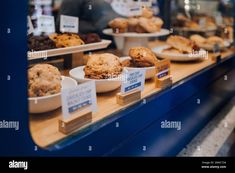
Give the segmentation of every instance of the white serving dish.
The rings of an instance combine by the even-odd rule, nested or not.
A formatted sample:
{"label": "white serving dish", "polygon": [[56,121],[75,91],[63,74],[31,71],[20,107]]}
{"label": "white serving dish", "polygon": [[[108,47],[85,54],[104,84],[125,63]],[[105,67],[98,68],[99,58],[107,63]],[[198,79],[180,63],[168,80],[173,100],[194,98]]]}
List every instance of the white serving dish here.
{"label": "white serving dish", "polygon": [[155,38],[168,35],[170,34],[170,31],[166,29],[162,29],[158,32],[152,33],[137,33],[133,32],[119,33],[113,33],[113,30],[111,29],[107,29],[103,30],[103,33],[107,35],[113,36],[118,49],[122,51],[123,55],[128,55],[129,50],[130,48],[139,46],[148,47],[149,38]]}
{"label": "white serving dish", "polygon": [[184,54],[168,53],[163,53],[162,51],[165,49],[169,48],[171,46],[167,45],[163,45],[165,46],[161,46],[153,48],[152,50],[156,55],[159,58],[172,60],[170,61],[177,61],[182,62],[193,61],[202,60],[206,58],[207,58],[208,55],[206,51],[201,49],[199,54]]}
{"label": "white serving dish", "polygon": [[[61,93],[56,93],[58,94],[50,95],[51,96],[37,97],[29,98],[29,112],[32,114],[44,113],[47,112],[52,111],[60,107],[61,107],[62,103],[61,102]],[[75,87],[77,84],[77,82],[73,79],[69,77],[62,76],[62,82],[61,80],[62,89],[65,89]]]}
{"label": "white serving dish", "polygon": [[82,52],[87,51],[96,50],[106,48],[111,44],[111,41],[109,40],[103,40],[100,42],[94,43],[81,45],[77,46],[67,47],[63,48],[59,48],[42,51],[28,52],[28,60],[31,60],[44,58],[56,56],[70,54]]}
{"label": "white serving dish", "polygon": [[117,78],[111,79],[101,79],[95,80],[97,79],[91,79],[85,78],[85,74],[84,69],[85,66],[82,66],[75,68],[71,70],[70,71],[69,73],[72,78],[76,80],[77,80],[78,83],[82,83],[90,81],[95,81],[96,87],[96,92],[99,93],[104,93],[112,91],[118,89],[121,85],[121,80]]}

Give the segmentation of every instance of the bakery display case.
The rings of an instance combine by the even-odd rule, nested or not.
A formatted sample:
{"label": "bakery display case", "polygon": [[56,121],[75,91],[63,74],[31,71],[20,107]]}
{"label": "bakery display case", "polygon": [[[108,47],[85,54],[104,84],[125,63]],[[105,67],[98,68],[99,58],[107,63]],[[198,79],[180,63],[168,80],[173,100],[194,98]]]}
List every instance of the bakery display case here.
{"label": "bakery display case", "polygon": [[[113,9],[117,16],[101,22],[106,22],[105,27],[97,29],[97,33],[80,33],[78,28],[85,17],[59,13],[60,27],[56,28],[56,21],[48,15],[41,14],[36,16],[29,13],[28,26],[28,60],[30,64],[28,71],[29,120],[31,136],[35,144],[44,150],[53,152],[64,151],[75,151],[74,155],[85,156],[175,156],[205,125],[225,102],[234,95],[235,65],[234,32],[234,5],[232,0],[221,5],[218,1],[189,1],[174,0],[170,1],[159,1],[160,14],[156,14],[154,8],[158,1],[122,1],[104,2],[112,7],[113,3],[124,3],[123,15],[118,14],[119,9]],[[73,55],[71,68],[64,69],[63,62],[58,60],[65,55]],[[164,128],[161,123],[167,121],[180,122],[182,125],[179,131],[174,128]],[[87,4],[82,8],[87,8],[92,11],[98,8],[93,0],[91,4]],[[209,6],[211,10],[206,10],[203,6]],[[172,10],[165,11],[163,6]],[[39,22],[34,23],[35,17]],[[166,24],[170,24],[168,28]]]}

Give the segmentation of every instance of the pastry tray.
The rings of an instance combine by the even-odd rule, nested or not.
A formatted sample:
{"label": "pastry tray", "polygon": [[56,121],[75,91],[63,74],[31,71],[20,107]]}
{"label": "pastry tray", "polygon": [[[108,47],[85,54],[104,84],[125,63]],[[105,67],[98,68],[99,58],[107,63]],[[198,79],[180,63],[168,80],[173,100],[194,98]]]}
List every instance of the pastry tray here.
{"label": "pastry tray", "polygon": [[94,43],[82,45],[76,46],[71,47],[61,48],[46,50],[42,51],[28,52],[28,60],[43,59],[50,57],[62,55],[77,53],[81,52],[88,51],[96,50],[106,48],[110,45],[112,41],[108,40],[103,40],[100,42]]}

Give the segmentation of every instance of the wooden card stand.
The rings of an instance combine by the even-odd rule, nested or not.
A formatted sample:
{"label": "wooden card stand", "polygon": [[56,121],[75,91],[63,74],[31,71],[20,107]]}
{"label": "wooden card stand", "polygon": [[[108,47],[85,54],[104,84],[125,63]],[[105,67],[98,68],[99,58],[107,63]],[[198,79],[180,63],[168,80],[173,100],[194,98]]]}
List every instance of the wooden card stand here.
{"label": "wooden card stand", "polygon": [[221,57],[222,57],[220,53],[215,53],[211,56],[211,60],[218,63],[219,62],[221,61]]}
{"label": "wooden card stand", "polygon": [[139,90],[135,90],[129,93],[124,94],[118,93],[116,97],[117,103],[118,104],[122,106],[126,105],[132,102],[137,101],[141,99],[141,91]]}
{"label": "wooden card stand", "polygon": [[164,77],[159,79],[156,77],[155,81],[156,79],[156,87],[159,88],[164,89],[171,86],[173,82],[171,76],[166,76]]}
{"label": "wooden card stand", "polygon": [[61,133],[68,134],[78,129],[87,124],[92,122],[92,112],[90,111],[85,111],[81,113],[79,113],[76,115],[74,115],[69,118],[65,120],[61,118],[60,120],[59,118],[59,130]]}

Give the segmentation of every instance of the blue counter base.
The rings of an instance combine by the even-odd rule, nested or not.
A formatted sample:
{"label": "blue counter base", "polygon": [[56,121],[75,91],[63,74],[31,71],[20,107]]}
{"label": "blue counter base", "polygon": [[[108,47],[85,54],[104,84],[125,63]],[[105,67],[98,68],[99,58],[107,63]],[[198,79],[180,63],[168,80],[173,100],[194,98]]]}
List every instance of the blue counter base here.
{"label": "blue counter base", "polygon": [[[190,141],[216,114],[221,108],[235,93],[235,60],[232,56],[219,63],[212,66],[196,74],[191,76],[160,93],[152,96],[145,100],[140,102],[126,110],[120,112],[107,118],[85,130],[79,134],[73,136],[47,149],[53,150],[56,155],[62,152],[63,154],[73,152],[73,155],[82,156],[176,156],[178,152],[182,150]],[[165,129],[161,128],[161,122],[165,120],[170,121],[178,121],[182,123],[182,129],[178,131],[175,129]],[[56,152],[55,149],[62,149]],[[200,104],[197,103],[200,99]]]}

